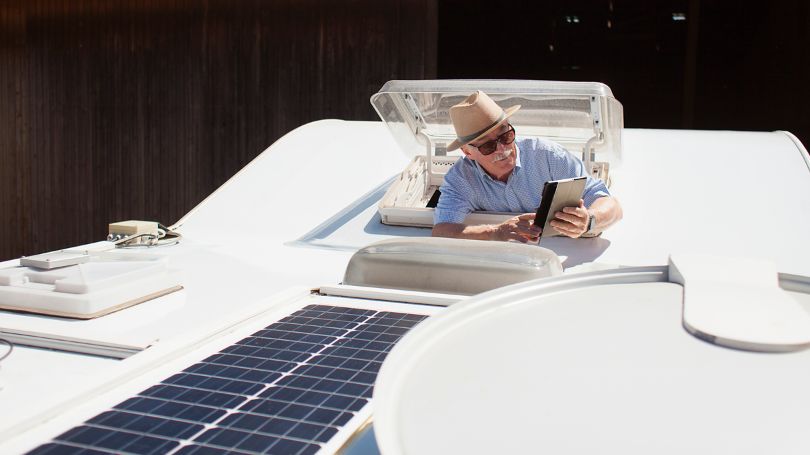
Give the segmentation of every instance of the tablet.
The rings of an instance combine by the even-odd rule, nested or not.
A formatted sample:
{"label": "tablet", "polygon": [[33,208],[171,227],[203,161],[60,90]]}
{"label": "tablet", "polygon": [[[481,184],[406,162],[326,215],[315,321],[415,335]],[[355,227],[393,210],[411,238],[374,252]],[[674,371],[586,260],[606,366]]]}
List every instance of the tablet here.
{"label": "tablet", "polygon": [[579,206],[579,202],[583,195],[586,181],[586,176],[567,179],[549,181],[545,183],[541,197],[540,205],[537,210],[535,220],[535,225],[543,225],[542,230],[541,237],[546,237],[557,236],[562,235],[548,223],[554,219],[554,214],[566,207],[574,207]]}

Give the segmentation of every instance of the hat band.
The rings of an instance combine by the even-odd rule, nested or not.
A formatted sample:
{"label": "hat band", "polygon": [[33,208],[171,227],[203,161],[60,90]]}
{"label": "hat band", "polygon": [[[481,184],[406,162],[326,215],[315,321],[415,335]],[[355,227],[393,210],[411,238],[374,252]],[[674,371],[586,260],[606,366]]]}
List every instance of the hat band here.
{"label": "hat band", "polygon": [[488,126],[472,134],[464,136],[458,137],[459,142],[465,144],[471,141],[484,133],[499,123],[503,121],[506,117],[505,111],[502,111],[498,119],[494,122]]}

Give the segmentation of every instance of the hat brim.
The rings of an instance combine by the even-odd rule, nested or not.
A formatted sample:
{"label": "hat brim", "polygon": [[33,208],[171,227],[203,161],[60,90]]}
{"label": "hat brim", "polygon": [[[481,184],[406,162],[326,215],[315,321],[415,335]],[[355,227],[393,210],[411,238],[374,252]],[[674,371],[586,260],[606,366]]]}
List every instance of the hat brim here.
{"label": "hat brim", "polygon": [[520,109],[522,105],[516,105],[508,108],[504,110],[504,118],[499,122],[495,124],[491,127],[474,138],[467,141],[461,141],[457,138],[448,145],[447,151],[452,151],[457,149],[464,145],[474,142],[491,132],[502,125],[509,117]]}

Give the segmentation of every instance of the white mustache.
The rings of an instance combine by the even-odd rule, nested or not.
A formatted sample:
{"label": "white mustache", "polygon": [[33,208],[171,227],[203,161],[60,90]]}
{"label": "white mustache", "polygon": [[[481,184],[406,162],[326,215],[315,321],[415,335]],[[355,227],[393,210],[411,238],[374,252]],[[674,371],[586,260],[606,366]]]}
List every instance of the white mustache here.
{"label": "white mustache", "polygon": [[507,159],[513,152],[513,148],[508,148],[510,149],[505,150],[501,153],[495,156],[493,162],[496,162]]}

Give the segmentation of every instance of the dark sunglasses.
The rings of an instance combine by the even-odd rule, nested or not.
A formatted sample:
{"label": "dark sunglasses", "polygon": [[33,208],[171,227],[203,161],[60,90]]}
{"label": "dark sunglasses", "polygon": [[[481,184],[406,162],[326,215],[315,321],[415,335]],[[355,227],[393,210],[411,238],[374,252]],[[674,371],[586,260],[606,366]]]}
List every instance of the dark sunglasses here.
{"label": "dark sunglasses", "polygon": [[513,126],[509,124],[509,129],[505,132],[500,135],[495,139],[489,141],[477,146],[473,146],[483,155],[487,156],[493,153],[497,150],[497,144],[500,143],[505,146],[513,143],[515,139],[515,130]]}

